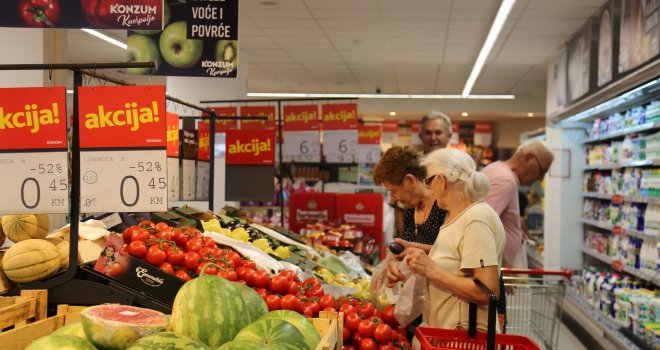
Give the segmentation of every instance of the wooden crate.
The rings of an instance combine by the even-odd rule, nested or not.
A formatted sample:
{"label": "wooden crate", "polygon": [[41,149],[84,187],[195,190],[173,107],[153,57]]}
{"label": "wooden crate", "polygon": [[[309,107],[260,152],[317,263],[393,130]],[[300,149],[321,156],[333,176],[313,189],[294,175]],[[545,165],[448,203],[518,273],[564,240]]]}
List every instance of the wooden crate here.
{"label": "wooden crate", "polygon": [[321,335],[321,340],[315,350],[341,350],[343,346],[343,313],[321,311],[318,318],[312,319],[314,325]]}
{"label": "wooden crate", "polygon": [[16,328],[24,327],[27,323],[45,319],[47,316],[47,290],[24,290],[19,297],[0,297],[0,331],[11,327]]}

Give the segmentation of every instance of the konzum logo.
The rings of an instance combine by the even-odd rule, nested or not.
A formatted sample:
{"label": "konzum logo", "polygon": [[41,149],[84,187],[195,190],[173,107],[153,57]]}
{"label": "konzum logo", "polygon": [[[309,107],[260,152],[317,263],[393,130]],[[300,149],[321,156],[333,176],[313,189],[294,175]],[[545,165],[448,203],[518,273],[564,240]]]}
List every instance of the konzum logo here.
{"label": "konzum logo", "polygon": [[112,4],[114,5],[110,5],[110,13],[113,14],[153,14],[153,15],[157,14],[158,6],[138,5]]}
{"label": "konzum logo", "polygon": [[152,287],[158,287],[162,285],[164,281],[163,278],[160,278],[149,274],[147,269],[142,267],[137,267],[135,271],[136,271],[136,277],[142,281],[145,284]]}

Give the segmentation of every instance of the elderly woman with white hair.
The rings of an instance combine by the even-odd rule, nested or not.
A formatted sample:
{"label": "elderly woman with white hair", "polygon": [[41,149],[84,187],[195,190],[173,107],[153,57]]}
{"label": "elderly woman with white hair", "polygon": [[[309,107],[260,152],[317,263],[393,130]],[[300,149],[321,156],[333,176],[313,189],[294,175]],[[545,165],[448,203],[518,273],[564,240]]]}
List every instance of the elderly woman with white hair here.
{"label": "elderly woman with white hair", "polygon": [[[422,164],[426,167],[427,175],[425,182],[435,196],[438,206],[447,211],[447,216],[436,240],[430,250],[410,247],[406,249],[405,260],[412,271],[428,278],[429,304],[423,314],[423,326],[450,329],[468,329],[468,303],[477,303],[477,329],[485,331],[487,327],[488,298],[473,280],[477,279],[499,296],[499,277],[505,240],[505,232],[499,217],[491,207],[482,201],[489,189],[489,182],[485,175],[477,171],[473,159],[465,153],[454,149],[441,149],[432,152],[424,160]],[[404,276],[399,273],[390,271],[388,278],[391,283],[402,280]]]}

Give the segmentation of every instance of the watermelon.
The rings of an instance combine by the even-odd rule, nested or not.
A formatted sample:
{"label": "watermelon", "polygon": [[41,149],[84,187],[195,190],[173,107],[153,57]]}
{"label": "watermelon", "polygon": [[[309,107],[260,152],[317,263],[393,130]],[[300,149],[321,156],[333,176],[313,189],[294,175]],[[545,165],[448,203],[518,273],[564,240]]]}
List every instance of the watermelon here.
{"label": "watermelon", "polygon": [[260,342],[235,340],[230,342],[226,343],[216,350],[272,350],[274,349]]}
{"label": "watermelon", "polygon": [[261,319],[251,324],[240,331],[234,339],[234,341],[248,341],[257,342],[269,347],[273,350],[304,350],[313,349],[308,346],[302,333],[294,326],[290,323],[279,319]]}
{"label": "watermelon", "polygon": [[305,338],[305,341],[310,349],[315,349],[321,339],[321,337],[315,326],[304,316],[294,311],[288,310],[275,310],[264,315],[258,320],[271,319],[279,319],[290,323],[298,329],[302,333]]}
{"label": "watermelon", "polygon": [[130,346],[129,346],[127,350],[158,350],[162,349],[175,350],[192,350],[197,349],[206,350],[210,349],[205,344],[181,334],[172,332],[162,332],[143,337],[139,339]]}
{"label": "watermelon", "polygon": [[97,350],[90,342],[73,335],[55,335],[51,334],[51,335],[39,338],[26,347],[25,350]]}
{"label": "watermelon", "polygon": [[114,304],[107,304],[85,308],[81,313],[81,319],[84,330],[87,337],[94,345],[106,349],[125,349],[135,341],[141,337],[163,331],[168,327],[169,321],[167,316],[157,311],[143,308]]}
{"label": "watermelon", "polygon": [[172,330],[186,335],[202,342],[214,349],[233,339],[240,330],[249,325],[251,321],[248,307],[232,282],[220,276],[206,274],[202,272],[200,276],[185,283],[178,292],[175,298],[172,309]]}
{"label": "watermelon", "polygon": [[250,323],[255,321],[268,312],[268,307],[266,303],[262,297],[256,291],[249,287],[239,283],[233,283],[233,285],[237,290],[243,299],[248,309],[250,317]]}
{"label": "watermelon", "polygon": [[76,322],[65,326],[59,329],[52,333],[52,335],[73,335],[85,340],[88,340],[85,333],[81,322]]}

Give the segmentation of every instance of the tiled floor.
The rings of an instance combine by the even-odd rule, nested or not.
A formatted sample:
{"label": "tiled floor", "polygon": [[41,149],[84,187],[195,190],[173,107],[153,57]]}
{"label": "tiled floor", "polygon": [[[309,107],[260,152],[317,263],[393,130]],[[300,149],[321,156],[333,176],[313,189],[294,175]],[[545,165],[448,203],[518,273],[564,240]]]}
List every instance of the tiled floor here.
{"label": "tiled floor", "polygon": [[557,350],[588,350],[570,331],[570,330],[565,327],[563,323],[561,323],[559,337],[558,346]]}

